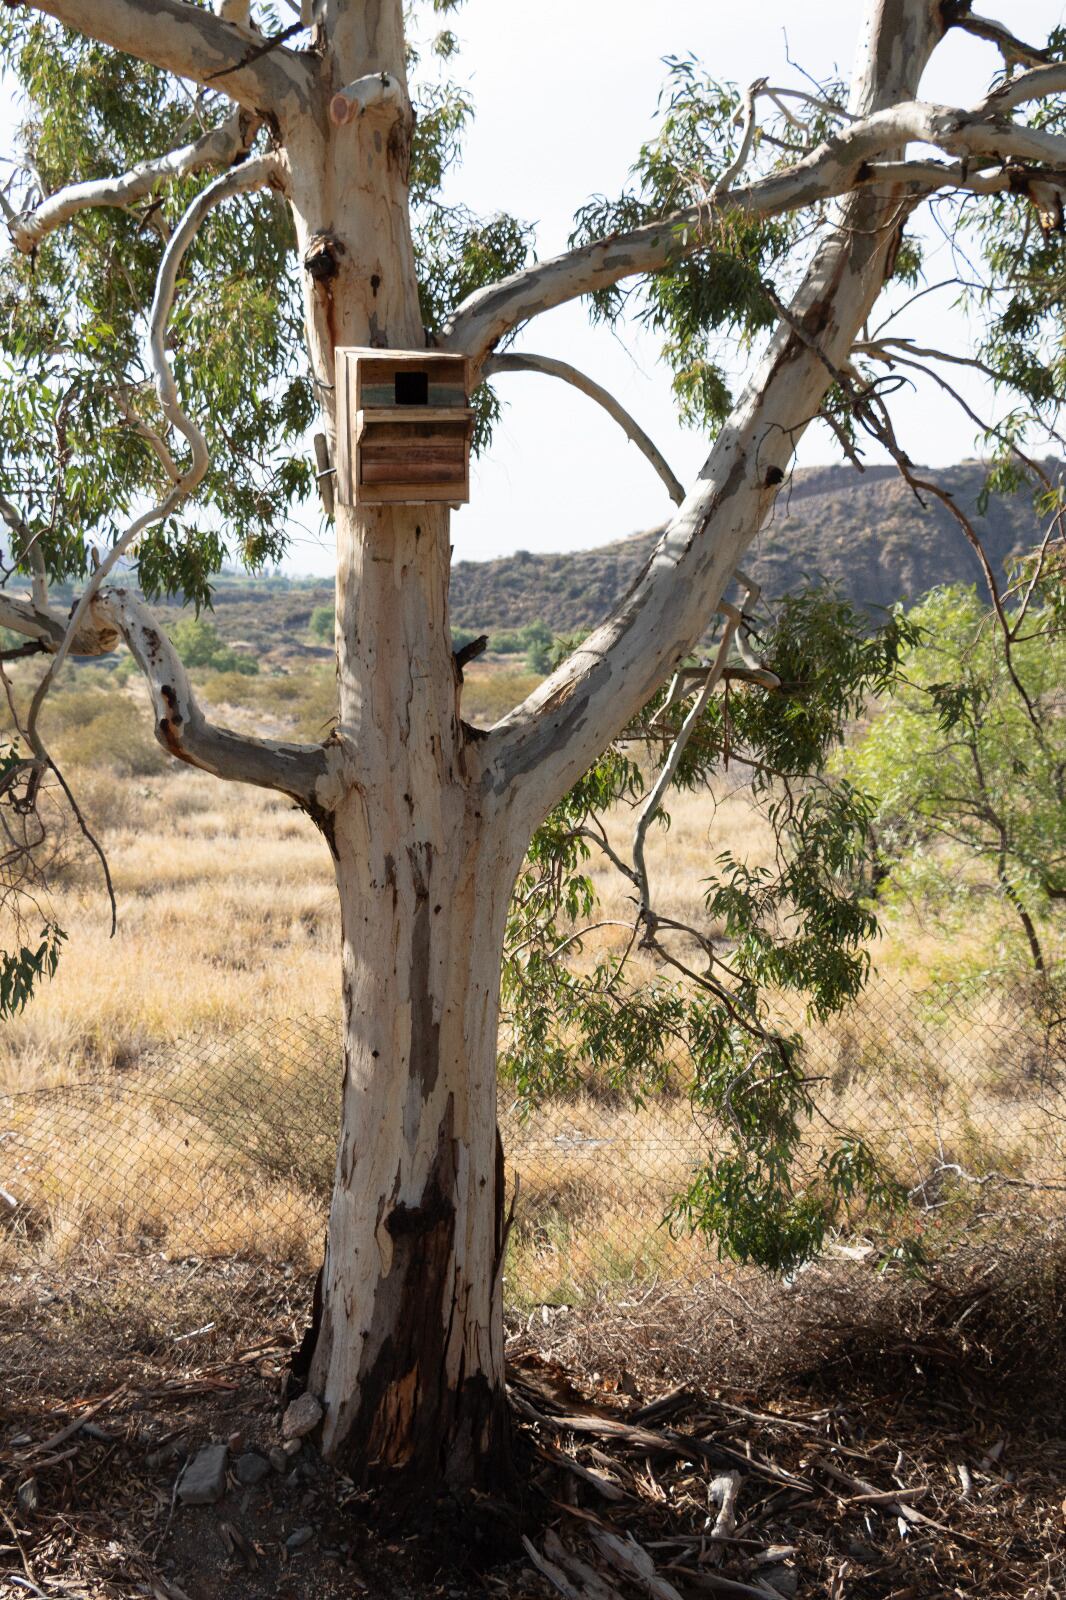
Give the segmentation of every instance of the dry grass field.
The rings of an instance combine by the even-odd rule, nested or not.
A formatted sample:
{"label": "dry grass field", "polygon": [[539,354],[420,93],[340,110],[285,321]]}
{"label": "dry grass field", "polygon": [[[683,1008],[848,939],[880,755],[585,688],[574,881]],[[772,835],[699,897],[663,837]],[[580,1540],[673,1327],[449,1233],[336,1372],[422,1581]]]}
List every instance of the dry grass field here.
{"label": "dry grass field", "polygon": [[[172,1257],[215,1254],[310,1266],[320,1253],[337,1092],[338,921],[328,849],[308,819],[279,798],[170,765],[153,744],[141,689],[76,669],[49,711],[48,736],[109,856],[118,900],[118,932],[112,940],[99,868],[85,846],[66,833],[55,909],[70,938],[57,976],[0,1035],[0,1182],[24,1204],[0,1241],[2,1255],[58,1267],[76,1253],[155,1248]],[[1052,1182],[1066,1165],[1061,1137],[1049,1139],[1032,1080],[1039,1066],[1002,1045],[1013,1025],[1000,990],[967,1001],[966,1017],[901,1016],[909,989],[980,954],[987,929],[945,951],[942,934],[913,917],[893,923],[876,955],[879,973],[859,1009],[811,1036],[835,1123],[892,1139],[892,1158],[915,1185],[946,1163]],[[705,1273],[714,1250],[701,1240],[671,1238],[662,1215],[699,1153],[701,1134],[681,1093],[645,1113],[591,1096],[552,1105],[528,1122],[504,1106],[511,1164],[521,1172],[521,1199],[508,1276],[512,1304],[572,1303],[608,1284]],[[722,849],[754,862],[767,859],[770,837],[741,788],[676,799],[671,830],[653,830],[648,859],[660,903],[684,920],[700,921],[703,881]],[[203,686],[224,721],[306,737],[328,725],[332,691],[329,673],[304,667],[285,677],[208,676]],[[527,674],[471,671],[465,712],[489,722],[530,687]],[[632,916],[621,879],[599,863],[592,866],[606,919]],[[280,1022],[320,1019],[283,1046]],[[632,823],[623,811],[610,824],[621,840]],[[604,941],[624,940],[622,929],[606,929]]]}

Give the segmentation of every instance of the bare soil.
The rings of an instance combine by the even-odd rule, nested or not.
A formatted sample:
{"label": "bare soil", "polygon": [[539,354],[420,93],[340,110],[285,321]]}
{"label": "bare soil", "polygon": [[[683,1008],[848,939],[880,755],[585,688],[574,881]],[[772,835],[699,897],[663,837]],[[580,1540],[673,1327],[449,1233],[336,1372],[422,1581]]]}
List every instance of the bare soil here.
{"label": "bare soil", "polygon": [[[661,1286],[580,1310],[542,1307],[510,1330],[509,1351],[524,1503],[415,1506],[403,1528],[386,1518],[382,1504],[321,1462],[310,1443],[253,1488],[237,1484],[232,1469],[241,1452],[278,1448],[288,1366],[306,1314],[310,1286],[302,1277],[229,1263],[132,1259],[98,1274],[85,1262],[54,1281],[30,1272],[4,1282],[0,1330],[0,1594],[206,1600],[303,1600],[364,1594],[389,1600],[556,1595],[560,1579],[582,1598],[718,1594],[916,1600],[948,1595],[984,1600],[1049,1600],[1066,1592],[1066,1396],[1066,1252],[1059,1236],[960,1256],[917,1279],[877,1278],[859,1264],[835,1263],[805,1272],[790,1288],[738,1273],[682,1290]],[[229,1442],[229,1488],[214,1506],[184,1507],[174,1493],[183,1461],[208,1441]],[[735,1525],[714,1539],[722,1480],[736,1473]]]}

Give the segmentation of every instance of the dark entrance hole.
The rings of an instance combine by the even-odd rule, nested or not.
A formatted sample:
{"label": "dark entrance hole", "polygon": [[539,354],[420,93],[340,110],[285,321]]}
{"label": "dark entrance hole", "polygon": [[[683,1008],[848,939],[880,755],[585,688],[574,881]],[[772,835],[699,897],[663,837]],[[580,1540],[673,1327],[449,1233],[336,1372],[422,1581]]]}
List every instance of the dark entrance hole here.
{"label": "dark entrance hole", "polygon": [[417,371],[398,371],[395,376],[395,400],[398,405],[416,405],[427,406],[429,398],[429,382],[428,373]]}

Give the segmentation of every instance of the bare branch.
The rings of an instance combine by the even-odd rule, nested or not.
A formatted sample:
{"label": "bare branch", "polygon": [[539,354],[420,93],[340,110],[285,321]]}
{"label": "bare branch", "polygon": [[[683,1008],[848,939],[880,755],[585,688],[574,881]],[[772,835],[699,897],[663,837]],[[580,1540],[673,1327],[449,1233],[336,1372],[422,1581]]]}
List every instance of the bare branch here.
{"label": "bare branch", "polygon": [[[52,612],[39,610],[31,601],[0,592],[0,625],[39,643],[50,653],[56,653],[68,635],[68,624]],[[108,628],[99,631],[91,614],[81,619],[70,645],[70,653],[76,656],[98,656],[114,650],[119,641],[115,630]]]}
{"label": "bare branch", "polygon": [[116,588],[97,593],[92,602],[92,615],[98,628],[112,630],[124,639],[148,683],[152,697],[157,740],[176,758],[224,779],[240,781],[284,792],[317,815],[327,809],[318,796],[318,785],[328,777],[328,758],[323,746],[265,740],[237,734],[208,722],[196,700],[181,658],[148,609],[125,589]]}
{"label": "bare branch", "polygon": [[[787,169],[711,195],[658,221],[572,249],[552,259],[534,264],[469,296],[455,311],[441,338],[442,347],[462,351],[478,364],[509,331],[552,307],[636,275],[655,273],[714,242],[719,222],[737,216],[772,217],[865,188],[906,186],[915,196],[951,187],[983,193],[1006,189],[1026,190],[1027,177],[1066,190],[1066,137],[1004,121],[999,107],[994,113],[984,105],[969,110],[906,100],[858,119]],[[928,143],[961,160],[957,167],[932,161],[901,162],[894,154],[909,142]],[[1054,164],[1051,173],[1005,175],[1001,170],[1006,160]],[[973,164],[997,168],[992,174],[972,173]],[[1052,93],[1052,80],[1045,78],[1037,93]],[[1066,67],[1048,72],[1066,77]]]}
{"label": "bare branch", "polygon": [[715,660],[704,673],[703,682],[661,769],[656,781],[639,813],[632,842],[632,855],[640,896],[640,913],[642,920],[648,923],[652,917],[651,894],[645,855],[646,836],[651,823],[659,810],[685,748],[697,726],[722,674],[731,644],[733,624],[730,620],[724,630]]}
{"label": "bare branch", "polygon": [[760,94],[767,90],[767,78],[760,78],[751,83],[746,94],[741,136],[735,158],[722,174],[714,187],[715,196],[727,193],[735,180],[746,166],[754,141],[757,125],[757,104]]}
{"label": "bare branch", "polygon": [[621,426],[627,437],[641,452],[653,467],[676,505],[681,505],[685,496],[685,490],[654,443],[626,409],[604,388],[572,365],[556,358],[528,353],[509,352],[488,358],[482,370],[483,377],[516,372],[532,372],[559,379],[570,384],[600,405]]}
{"label": "bare branch", "polygon": [[1066,63],[1054,63],[1026,72],[1007,79],[988,95],[976,110],[986,113],[1001,113],[1015,108],[1034,99],[1053,94],[1066,92]]}
{"label": "bare branch", "polygon": [[153,701],[156,738],[176,758],[219,776],[286,792],[318,817],[329,809],[316,790],[328,773],[328,758],[323,746],[253,739],[215,726],[206,719],[192,690],[182,661],[146,605],[123,589],[108,589],[94,593],[72,641],[63,622],[12,596],[0,594],[0,625],[21,633],[53,652],[67,640],[72,654],[87,656],[107,655],[125,641],[149,683]]}
{"label": "bare branch", "polygon": [[150,320],[150,351],[160,403],[166,419],[184,435],[191,448],[191,463],[162,501],[140,514],[104,557],[75,607],[61,643],[34,694],[27,719],[26,736],[43,767],[49,758],[36,728],[43,703],[74,644],[94,596],[117,563],[147,528],[171,515],[199,485],[209,465],[209,451],[201,429],[183,409],[164,342],[181,262],[205,216],[213,207],[229,196],[262,187],[278,178],[275,159],[268,157],[244,164],[212,181],[191,203],[166,248],[159,269]]}
{"label": "bare branch", "polygon": [[1047,51],[1027,44],[1016,37],[1002,23],[972,14],[969,10],[970,0],[962,0],[962,4],[955,6],[956,15],[952,19],[951,25],[976,37],[989,41],[997,46],[1008,69],[1017,65],[1036,66],[1049,60]]}
{"label": "bare branch", "polygon": [[102,206],[126,208],[153,193],[160,184],[214,166],[227,166],[249,150],[260,122],[242,112],[234,112],[218,127],[191,143],[145,162],[120,177],[70,185],[58,191],[31,210],[15,217],[9,222],[9,232],[16,248],[26,254],[31,253],[45,236],[85,209]]}
{"label": "bare branch", "polygon": [[311,67],[299,54],[282,48],[255,55],[259,36],[221,19],[208,10],[188,4],[186,0],[22,0],[29,8],[50,16],[71,29],[183,77],[205,85],[216,79],[223,92],[252,111],[284,116],[310,108]]}

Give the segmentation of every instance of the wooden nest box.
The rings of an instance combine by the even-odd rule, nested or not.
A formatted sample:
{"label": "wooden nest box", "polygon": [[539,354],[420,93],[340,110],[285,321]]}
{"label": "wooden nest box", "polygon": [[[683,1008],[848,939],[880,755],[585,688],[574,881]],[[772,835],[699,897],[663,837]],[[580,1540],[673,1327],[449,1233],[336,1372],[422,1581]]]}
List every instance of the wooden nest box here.
{"label": "wooden nest box", "polygon": [[343,505],[364,505],[446,503],[456,505],[469,501],[469,460],[473,413],[470,407],[467,357],[430,351],[414,352],[345,347],[336,350],[337,494]]}

